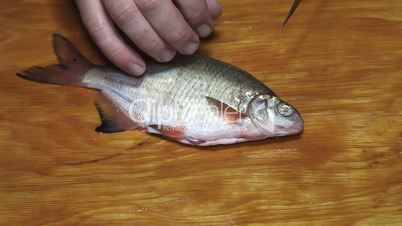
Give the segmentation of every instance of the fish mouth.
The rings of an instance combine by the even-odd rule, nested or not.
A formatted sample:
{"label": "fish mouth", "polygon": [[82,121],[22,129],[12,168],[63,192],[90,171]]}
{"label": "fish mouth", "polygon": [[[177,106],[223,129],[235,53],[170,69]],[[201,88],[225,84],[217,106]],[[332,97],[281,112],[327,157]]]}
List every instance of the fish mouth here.
{"label": "fish mouth", "polygon": [[279,137],[280,136],[285,136],[294,135],[302,133],[304,129],[304,125],[302,121],[301,123],[296,123],[289,127],[285,127],[278,125],[275,126],[275,133],[277,133]]}

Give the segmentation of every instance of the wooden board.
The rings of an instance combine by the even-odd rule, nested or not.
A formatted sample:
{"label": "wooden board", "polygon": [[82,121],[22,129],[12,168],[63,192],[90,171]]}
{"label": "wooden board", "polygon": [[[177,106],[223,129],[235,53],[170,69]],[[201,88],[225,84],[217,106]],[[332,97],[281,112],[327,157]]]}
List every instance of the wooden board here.
{"label": "wooden board", "polygon": [[100,123],[93,105],[95,91],[34,83],[17,78],[15,73],[33,65],[45,65],[56,62],[51,45],[51,33],[60,33],[68,37],[92,60],[100,63],[105,61],[84,30],[72,1],[30,0],[2,0],[0,6],[0,225],[241,225],[245,224],[278,225],[401,225],[402,219],[402,7],[401,0],[335,1],[324,0],[318,1],[304,0],[286,28],[280,27],[292,1],[271,0],[223,1],[224,13],[217,23],[214,36],[203,42],[201,49],[203,53],[246,69],[299,109],[305,120],[305,130],[302,136],[237,145],[203,148],[187,146],[135,131],[113,134],[96,134],[93,129]]}

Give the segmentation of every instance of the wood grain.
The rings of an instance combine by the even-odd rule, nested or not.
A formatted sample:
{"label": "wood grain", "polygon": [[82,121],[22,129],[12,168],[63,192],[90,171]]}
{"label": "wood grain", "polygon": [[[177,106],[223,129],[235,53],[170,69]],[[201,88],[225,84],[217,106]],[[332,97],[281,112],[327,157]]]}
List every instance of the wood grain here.
{"label": "wood grain", "polygon": [[67,36],[94,62],[105,62],[86,34],[72,0],[3,0],[0,4],[0,196],[0,225],[301,225],[401,225],[402,219],[402,17],[402,4],[401,0],[335,1],[324,0],[318,1],[304,0],[286,28],[280,27],[292,1],[269,0],[223,1],[224,13],[217,23],[214,36],[202,43],[201,52],[246,69],[299,109],[305,120],[305,130],[302,136],[229,146],[199,148],[183,145],[136,131],[113,134],[96,134],[93,129],[100,123],[93,105],[95,92],[83,89],[33,83],[17,78],[15,73],[33,65],[45,65],[56,62],[51,46],[51,34],[56,32]]}

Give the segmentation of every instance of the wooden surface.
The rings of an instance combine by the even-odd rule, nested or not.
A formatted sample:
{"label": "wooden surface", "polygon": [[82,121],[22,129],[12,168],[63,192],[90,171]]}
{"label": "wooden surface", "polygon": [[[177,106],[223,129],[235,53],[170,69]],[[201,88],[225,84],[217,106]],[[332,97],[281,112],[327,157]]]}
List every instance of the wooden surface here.
{"label": "wooden surface", "polygon": [[84,30],[72,1],[32,0],[2,0],[0,7],[0,225],[241,225],[245,224],[286,225],[401,225],[402,215],[402,7],[401,0],[339,1],[304,1],[286,28],[280,26],[292,1],[273,0],[223,1],[224,13],[217,23],[215,36],[203,42],[201,52],[246,69],[299,109],[305,119],[305,130],[302,136],[239,145],[202,148],[187,146],[134,131],[115,134],[96,134],[93,129],[98,125],[98,117],[93,104],[95,91],[34,83],[17,78],[14,73],[33,65],[45,65],[56,62],[51,46],[51,34],[56,32],[68,36],[93,61],[100,62],[104,60],[91,42]]}

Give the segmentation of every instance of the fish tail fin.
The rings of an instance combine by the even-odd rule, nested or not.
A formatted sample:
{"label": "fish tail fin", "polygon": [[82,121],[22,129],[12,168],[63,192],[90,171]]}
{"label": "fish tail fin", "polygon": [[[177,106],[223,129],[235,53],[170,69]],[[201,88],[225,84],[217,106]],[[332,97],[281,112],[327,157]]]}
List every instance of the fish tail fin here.
{"label": "fish tail fin", "polygon": [[60,64],[55,65],[51,65],[46,67],[33,67],[26,70],[22,72],[17,73],[17,77],[18,76],[25,79],[42,83],[46,83],[64,85],[84,87],[82,80],[83,78],[92,65],[67,38],[57,34],[53,34],[53,44],[54,50]]}

